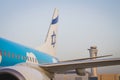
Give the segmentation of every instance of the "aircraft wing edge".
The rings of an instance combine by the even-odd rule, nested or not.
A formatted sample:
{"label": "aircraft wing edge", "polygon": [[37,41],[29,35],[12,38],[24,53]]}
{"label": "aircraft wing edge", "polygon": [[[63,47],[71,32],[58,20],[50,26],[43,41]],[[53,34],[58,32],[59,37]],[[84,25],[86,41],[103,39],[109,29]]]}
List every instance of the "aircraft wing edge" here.
{"label": "aircraft wing edge", "polygon": [[95,67],[109,66],[116,65],[120,65],[120,58],[110,58],[108,59],[102,59],[88,60],[76,61],[72,61],[68,62],[70,61],[65,62],[61,62],[57,63],[49,64],[40,65],[40,67],[48,71],[48,72],[57,73],[63,73],[69,70],[80,69],[90,68]]}

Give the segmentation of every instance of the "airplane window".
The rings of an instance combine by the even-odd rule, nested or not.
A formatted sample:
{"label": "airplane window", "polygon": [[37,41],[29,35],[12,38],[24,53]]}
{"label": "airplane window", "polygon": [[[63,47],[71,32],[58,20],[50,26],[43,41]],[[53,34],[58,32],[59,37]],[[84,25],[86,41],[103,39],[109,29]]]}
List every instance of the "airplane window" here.
{"label": "airplane window", "polygon": [[12,58],[14,58],[14,53],[12,53]]}
{"label": "airplane window", "polygon": [[6,51],[4,51],[4,56],[6,56]]}
{"label": "airplane window", "polygon": [[24,56],[23,55],[23,60],[26,60],[28,58]]}
{"label": "airplane window", "polygon": [[8,57],[10,57],[10,52],[8,52]]}
{"label": "airplane window", "polygon": [[20,55],[18,55],[18,59],[20,59]]}
{"label": "airplane window", "polygon": [[0,55],[2,55],[2,51],[0,49]]}
{"label": "airplane window", "polygon": [[19,56],[15,55],[15,58],[18,59],[18,57]]}
{"label": "airplane window", "polygon": [[25,57],[21,56],[21,59],[24,60],[24,58]]}
{"label": "airplane window", "polygon": [[20,55],[17,55],[16,58],[19,59],[20,59]]}

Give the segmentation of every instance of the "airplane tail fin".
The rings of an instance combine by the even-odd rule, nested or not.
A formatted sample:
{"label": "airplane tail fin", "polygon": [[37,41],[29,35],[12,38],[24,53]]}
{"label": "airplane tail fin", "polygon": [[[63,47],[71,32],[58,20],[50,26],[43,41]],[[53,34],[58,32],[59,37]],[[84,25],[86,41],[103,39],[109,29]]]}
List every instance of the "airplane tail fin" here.
{"label": "airplane tail fin", "polygon": [[52,21],[49,28],[46,38],[44,44],[40,47],[37,49],[39,50],[46,53],[51,55],[54,56],[55,56],[56,52],[56,45],[57,41],[56,43],[57,36],[57,32],[58,22],[58,10],[56,9],[55,8],[54,13],[52,19]]}

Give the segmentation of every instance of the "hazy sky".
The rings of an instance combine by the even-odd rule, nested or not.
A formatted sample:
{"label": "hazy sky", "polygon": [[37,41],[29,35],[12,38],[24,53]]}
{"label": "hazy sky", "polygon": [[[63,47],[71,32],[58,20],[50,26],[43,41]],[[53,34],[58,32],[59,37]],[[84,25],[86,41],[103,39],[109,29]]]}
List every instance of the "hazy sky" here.
{"label": "hazy sky", "polygon": [[[93,45],[97,46],[99,51],[97,55],[103,55],[112,54],[114,58],[115,57],[120,57],[120,0],[53,0],[55,1],[49,0],[0,0],[0,37],[2,37],[16,42],[33,48],[38,46],[42,44],[43,43],[48,29],[51,22],[51,19],[53,14],[54,8],[58,8],[59,10],[59,17],[58,40],[57,57],[62,60],[73,59],[85,57],[89,57],[88,48]],[[120,69],[119,67],[119,71],[120,73]]]}

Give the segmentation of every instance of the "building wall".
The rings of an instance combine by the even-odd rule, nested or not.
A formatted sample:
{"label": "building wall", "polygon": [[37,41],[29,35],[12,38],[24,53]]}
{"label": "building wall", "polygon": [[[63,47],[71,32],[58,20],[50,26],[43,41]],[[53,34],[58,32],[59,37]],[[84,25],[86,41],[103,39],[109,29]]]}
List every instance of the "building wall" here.
{"label": "building wall", "polygon": [[115,77],[116,75],[116,80],[120,80],[120,74],[116,74]]}
{"label": "building wall", "polygon": [[87,74],[84,76],[80,76],[76,74],[56,74],[55,79],[56,80],[88,80],[88,75]]}
{"label": "building wall", "polygon": [[[56,80],[88,80],[89,75],[87,73],[86,76],[81,76],[74,74],[56,74],[55,79]],[[120,74],[99,74],[98,76],[98,80],[120,80]]]}
{"label": "building wall", "polygon": [[99,74],[98,76],[98,80],[120,80],[120,74]]}

